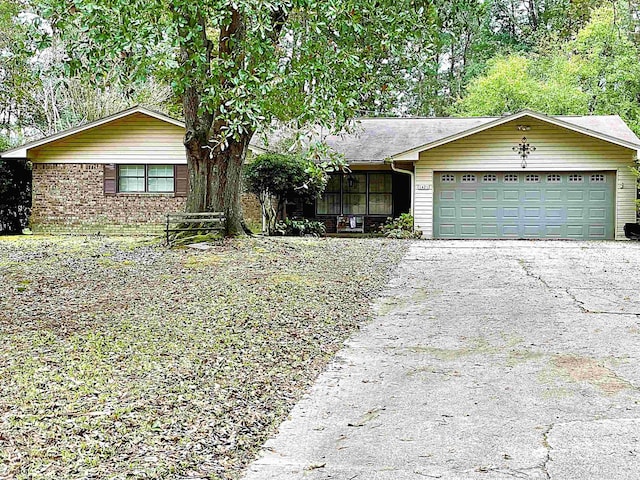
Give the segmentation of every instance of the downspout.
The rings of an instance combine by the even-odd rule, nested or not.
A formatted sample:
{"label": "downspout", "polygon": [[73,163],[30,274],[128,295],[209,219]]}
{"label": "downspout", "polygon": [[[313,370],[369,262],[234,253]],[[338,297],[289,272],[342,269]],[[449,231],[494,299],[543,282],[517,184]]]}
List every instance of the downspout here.
{"label": "downspout", "polygon": [[385,159],[385,163],[390,164],[392,171],[399,173],[406,174],[410,176],[410,187],[411,191],[410,196],[410,210],[409,214],[413,216],[414,212],[414,201],[415,179],[415,175],[413,171],[402,169],[396,167],[393,160],[390,158]]}

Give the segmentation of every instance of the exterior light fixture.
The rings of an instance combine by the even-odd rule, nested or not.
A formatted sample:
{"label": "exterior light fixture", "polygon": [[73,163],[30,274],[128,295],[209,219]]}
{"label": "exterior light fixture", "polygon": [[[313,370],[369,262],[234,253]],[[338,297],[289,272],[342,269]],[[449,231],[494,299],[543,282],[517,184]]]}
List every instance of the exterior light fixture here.
{"label": "exterior light fixture", "polygon": [[355,177],[351,175],[349,175],[347,179],[347,183],[349,188],[351,189],[355,187],[356,181]]}
{"label": "exterior light fixture", "polygon": [[523,136],[520,145],[512,147],[512,150],[518,154],[522,158],[521,164],[522,168],[526,168],[527,164],[527,159],[530,154],[536,150],[536,147],[529,144],[527,138]]}

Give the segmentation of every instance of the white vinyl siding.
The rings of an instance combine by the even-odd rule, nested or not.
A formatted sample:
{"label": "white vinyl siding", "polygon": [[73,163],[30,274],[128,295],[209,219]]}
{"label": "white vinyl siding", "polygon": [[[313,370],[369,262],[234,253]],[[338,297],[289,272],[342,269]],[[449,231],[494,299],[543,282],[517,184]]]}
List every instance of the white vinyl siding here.
{"label": "white vinyl siding", "polygon": [[43,163],[94,163],[105,164],[109,163],[124,164],[186,164],[186,155],[183,143],[184,128],[140,113],[136,113],[99,126],[30,150],[29,156],[34,162]]}
{"label": "white vinyl siding", "polygon": [[[415,192],[415,226],[424,232],[426,238],[433,237],[433,171],[467,172],[472,171],[521,171],[525,172],[616,171],[616,239],[624,239],[624,224],[636,221],[635,190],[635,179],[630,169],[634,164],[635,151],[532,119],[520,119],[420,153],[420,160],[415,163],[415,182],[418,187]],[[520,168],[520,159],[511,148],[519,143],[524,133],[516,129],[521,123],[532,127],[526,134],[528,142],[537,148],[527,159],[527,169]]]}

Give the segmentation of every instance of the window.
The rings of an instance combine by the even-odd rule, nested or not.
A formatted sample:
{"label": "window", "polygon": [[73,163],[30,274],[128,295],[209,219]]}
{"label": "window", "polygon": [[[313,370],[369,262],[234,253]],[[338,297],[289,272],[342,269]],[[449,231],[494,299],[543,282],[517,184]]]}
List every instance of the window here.
{"label": "window", "polygon": [[145,165],[120,165],[118,171],[119,169],[118,192],[145,192]]}
{"label": "window", "polygon": [[516,174],[505,174],[503,179],[505,183],[517,183],[518,181],[518,175]]}
{"label": "window", "polygon": [[532,183],[536,183],[540,181],[540,179],[539,175],[531,174],[525,176],[525,182]]}
{"label": "window", "polygon": [[561,181],[561,176],[558,174],[551,174],[547,175],[547,182],[550,183],[560,183]]}
{"label": "window", "polygon": [[366,214],[367,182],[367,174],[350,174],[343,176],[343,214]]}
{"label": "window", "polygon": [[444,183],[454,183],[455,181],[455,175],[453,174],[442,174],[441,178],[441,182]]}
{"label": "window", "polygon": [[147,192],[174,192],[174,169],[172,165],[149,165],[147,168],[148,177],[147,184]]}
{"label": "window", "polygon": [[461,180],[463,184],[464,183],[471,183],[476,182],[476,175],[472,174],[466,174],[464,175],[463,175]]}
{"label": "window", "polygon": [[568,181],[571,183],[579,183],[583,182],[583,176],[579,174],[571,174],[570,176],[569,174]]}
{"label": "window", "polygon": [[323,196],[316,201],[316,211],[318,215],[380,215],[389,216],[393,214],[393,178],[390,172],[372,172],[368,173],[335,174],[330,176]]}
{"label": "window", "polygon": [[392,215],[393,204],[392,199],[392,176],[385,173],[371,173],[369,176],[369,215]]}
{"label": "window", "polygon": [[118,168],[118,192],[125,193],[167,193],[174,192],[175,188],[174,181],[174,165],[120,165]]}
{"label": "window", "polygon": [[603,174],[592,174],[590,178],[591,183],[604,183],[605,181],[605,175]]}
{"label": "window", "polygon": [[483,183],[496,183],[497,181],[497,176],[494,174],[485,174],[483,177]]}
{"label": "window", "polygon": [[322,197],[317,200],[317,214],[341,214],[341,175],[330,175],[325,191]]}

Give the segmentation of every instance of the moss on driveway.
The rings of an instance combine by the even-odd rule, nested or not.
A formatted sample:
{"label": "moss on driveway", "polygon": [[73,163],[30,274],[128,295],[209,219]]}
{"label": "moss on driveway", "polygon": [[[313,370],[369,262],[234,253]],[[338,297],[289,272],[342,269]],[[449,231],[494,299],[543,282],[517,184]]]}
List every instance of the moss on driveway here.
{"label": "moss on driveway", "polygon": [[373,239],[244,239],[231,241],[207,251],[169,250],[133,239],[0,237],[0,478],[34,479],[47,478],[197,478],[230,479],[236,477],[350,333],[369,316],[369,304],[407,247],[407,243]]}

